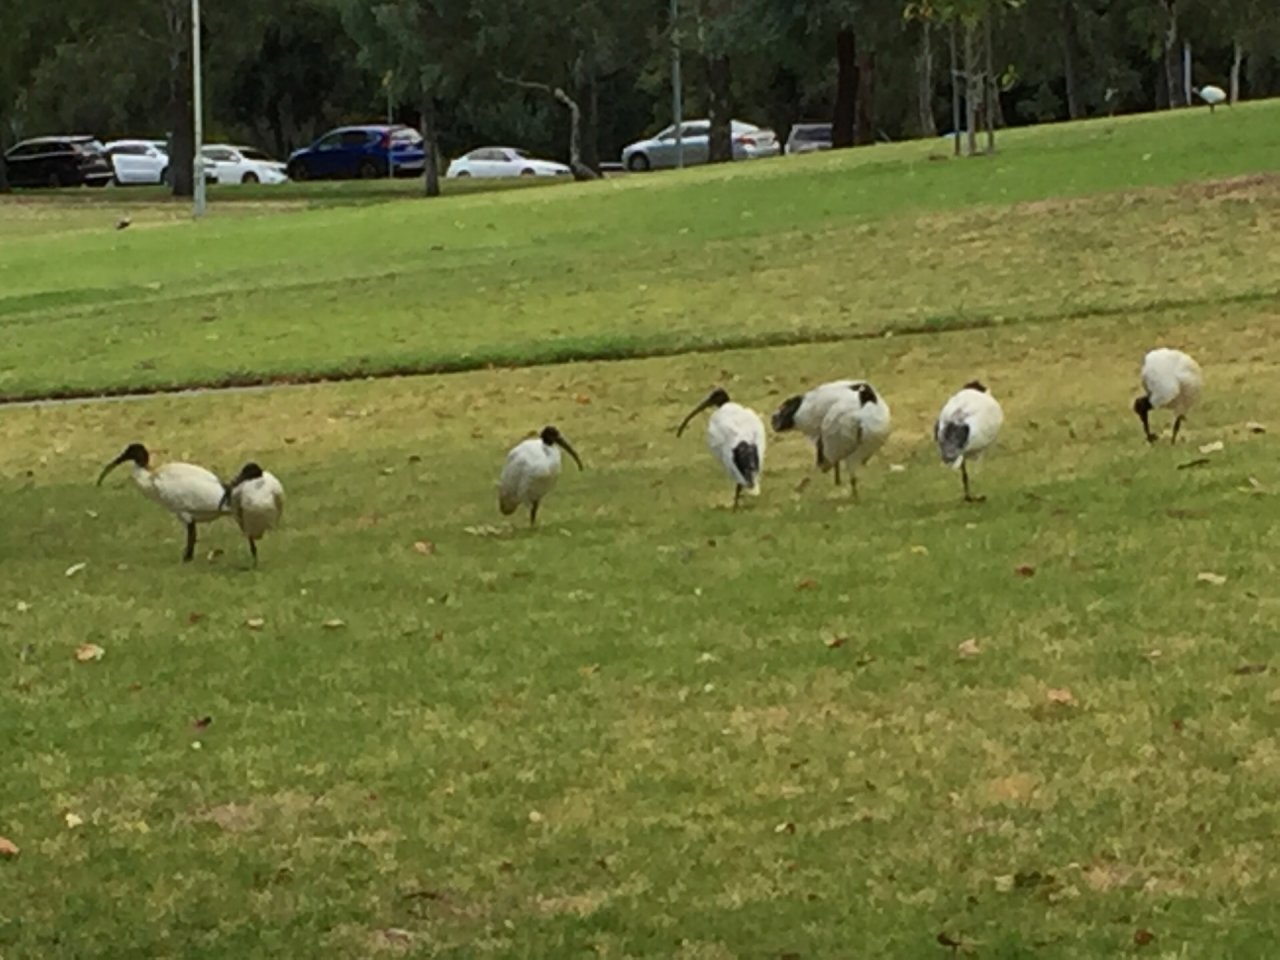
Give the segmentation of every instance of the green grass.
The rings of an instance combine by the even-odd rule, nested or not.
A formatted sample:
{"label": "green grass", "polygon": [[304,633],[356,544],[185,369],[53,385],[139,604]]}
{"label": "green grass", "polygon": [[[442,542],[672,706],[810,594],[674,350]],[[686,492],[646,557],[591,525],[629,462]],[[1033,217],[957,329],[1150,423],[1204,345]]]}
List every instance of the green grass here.
{"label": "green grass", "polygon": [[[1280,622],[1277,309],[1276,177],[1229,177],[1267,168],[1269,106],[1011,133],[994,161],[928,161],[929,144],[422,204],[342,199],[342,210],[223,205],[193,228],[169,205],[140,210],[133,230],[115,234],[111,203],[79,196],[7,203],[0,218],[0,390],[10,396],[247,378],[504,360],[522,368],[102,402],[0,407],[0,834],[22,849],[0,863],[0,958],[606,958],[948,958],[943,932],[976,958],[1265,957],[1277,942],[1280,698],[1272,656]],[[771,439],[762,497],[731,513],[732,490],[697,436],[674,437],[674,425],[716,382],[764,414],[805,385],[848,374],[868,376],[892,404],[895,435],[861,476],[861,503],[812,470],[810,447],[796,436]],[[182,529],[120,475],[95,488],[97,470],[131,440],[229,475],[251,457],[281,477],[289,493],[285,529],[267,536],[256,572],[232,523],[204,527],[197,562],[181,565]],[[943,400],[975,375],[991,385],[1008,418],[998,448],[974,473],[985,504],[961,503],[959,477],[939,465],[928,431]],[[1145,444],[1131,408],[1142,352],[1161,342],[1184,347],[1204,364],[1208,387],[1178,446]],[[558,424],[587,462],[566,471],[533,532],[497,514],[493,484],[507,448],[547,422]],[[528,366],[532,362],[643,351],[669,356]],[[1157,141],[1160,166],[1120,162]],[[75,661],[82,643],[102,646],[101,661]]]}
{"label": "green grass", "polygon": [[[1279,618],[1275,433],[1246,432],[1280,403],[1272,345],[1275,310],[1238,306],[879,340],[850,351],[817,346],[215,395],[7,410],[0,420],[0,642],[6,776],[0,779],[0,831],[23,849],[0,867],[0,953],[7,957],[741,957],[940,957],[939,931],[977,943],[976,956],[1086,958],[1127,954],[1139,928],[1156,934],[1152,956],[1262,957],[1276,938],[1280,875],[1269,847],[1280,820],[1275,673],[1233,672],[1271,659]],[[896,435],[863,477],[861,504],[811,472],[809,446],[787,437],[770,448],[763,497],[733,515],[730,489],[697,437],[674,438],[671,428],[713,381],[764,411],[797,385],[852,371],[869,375],[893,405]],[[120,477],[94,488],[96,469],[133,438],[229,473],[251,456],[281,475],[290,495],[286,530],[267,538],[257,573],[230,523],[205,529],[198,563],[180,566],[181,530]],[[1009,417],[1000,447],[975,478],[989,502],[969,507],[928,443],[929,421],[952,388],[977,374],[993,386]],[[1140,353],[1157,340],[1181,343],[1203,360],[1210,387],[1181,445],[1146,446],[1129,407]],[[544,420],[558,423],[585,457],[587,471],[565,473],[536,533],[498,517],[491,486],[506,448]],[[1177,469],[1218,438],[1226,448],[1195,469]],[[106,648],[97,664],[72,659],[84,641]],[[982,653],[962,661],[956,647],[972,637]],[[1048,691],[1066,688],[1076,704],[1054,705]]]}
{"label": "green grass", "polygon": [[[127,194],[89,194],[8,205],[0,234],[0,325],[11,347],[0,360],[0,396],[11,398],[479,367],[847,338],[868,333],[1124,311],[1154,302],[1184,304],[1273,297],[1280,289],[1280,262],[1271,250],[1277,180],[1245,180],[1207,191],[1194,182],[1277,169],[1272,132],[1280,103],[1259,103],[1214,116],[1200,111],[1009,131],[996,158],[950,161],[942,141],[882,146],[845,154],[797,158],[537,190],[458,196],[438,202],[361,203],[361,184],[252,191],[264,200],[219,204],[216,192],[213,216],[197,226],[181,221],[182,207],[126,209]],[[115,217],[136,212],[135,228],[116,233]],[[283,215],[280,206],[320,205]]]}

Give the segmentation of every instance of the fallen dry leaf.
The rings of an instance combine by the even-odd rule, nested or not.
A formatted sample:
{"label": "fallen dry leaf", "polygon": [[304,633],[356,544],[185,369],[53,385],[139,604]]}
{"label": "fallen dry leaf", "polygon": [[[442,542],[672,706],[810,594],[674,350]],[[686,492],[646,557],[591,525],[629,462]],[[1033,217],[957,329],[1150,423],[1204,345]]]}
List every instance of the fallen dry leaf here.
{"label": "fallen dry leaf", "polygon": [[20,851],[19,847],[6,837],[0,836],[0,857],[5,858],[12,858],[17,856]]}
{"label": "fallen dry leaf", "polygon": [[1197,576],[1197,581],[1217,586],[1221,586],[1227,582],[1227,577],[1213,572],[1200,572]]}
{"label": "fallen dry leaf", "polygon": [[435,554],[435,547],[433,543],[429,541],[418,541],[413,544],[413,549],[418,553],[425,556]]}
{"label": "fallen dry leaf", "polygon": [[1071,691],[1067,688],[1051,688],[1046,691],[1046,696],[1049,702],[1065,706],[1076,706],[1076,701]]}
{"label": "fallen dry leaf", "polygon": [[1215,441],[1199,446],[1198,450],[1202,454],[1208,454],[1222,451],[1225,447],[1225,444],[1221,441]]}
{"label": "fallen dry leaf", "polygon": [[817,587],[817,580],[810,578],[805,578],[796,583],[796,589],[801,591],[813,589]]}
{"label": "fallen dry leaf", "polygon": [[245,624],[250,630],[261,630],[265,625],[265,619],[258,617],[246,619]]}
{"label": "fallen dry leaf", "polygon": [[1034,566],[1027,564],[1023,564],[1016,567],[1014,572],[1018,576],[1025,578],[1029,578],[1034,576],[1036,572],[1036,568]]}
{"label": "fallen dry leaf", "polygon": [[529,822],[533,824],[541,824],[545,819],[542,813],[536,810],[534,810],[529,812],[528,817]]}
{"label": "fallen dry leaf", "polygon": [[205,716],[198,719],[193,722],[193,728],[197,730],[204,730],[208,728],[214,720],[211,716]]}
{"label": "fallen dry leaf", "polygon": [[775,834],[781,834],[785,833],[793,835],[796,831],[796,825],[791,821],[779,823],[775,828]]}
{"label": "fallen dry leaf", "polygon": [[906,465],[900,464],[889,464],[889,471],[893,473],[898,473],[905,472],[907,468]]}
{"label": "fallen dry leaf", "polygon": [[338,618],[331,618],[323,622],[322,626],[327,629],[336,629],[345,626],[345,621]]}
{"label": "fallen dry leaf", "polygon": [[589,677],[599,672],[599,664],[593,663],[579,668],[580,675],[584,677]]}
{"label": "fallen dry leaf", "polygon": [[1180,470],[1199,467],[1207,465],[1211,462],[1208,458],[1199,458],[1179,464],[1176,468]]}
{"label": "fallen dry leaf", "polygon": [[71,829],[77,828],[83,824],[83,818],[72,812],[65,813],[64,819],[66,826]]}
{"label": "fallen dry leaf", "polygon": [[1262,423],[1252,421],[1245,424],[1245,429],[1248,431],[1255,434],[1260,434],[1265,433],[1267,428]]}
{"label": "fallen dry leaf", "polygon": [[921,545],[912,545],[910,548],[910,552],[917,555],[928,555],[929,553],[927,546]]}
{"label": "fallen dry leaf", "polygon": [[1254,664],[1245,664],[1233,670],[1233,673],[1237,675],[1251,675],[1266,672],[1268,668],[1266,664],[1256,663]]}
{"label": "fallen dry leaf", "polygon": [[1150,931],[1144,928],[1140,928],[1134,932],[1134,943],[1139,946],[1144,946],[1152,943],[1155,939],[1155,935]]}
{"label": "fallen dry leaf", "polygon": [[17,601],[15,608],[17,612],[22,613],[28,612],[31,608],[30,604],[24,601]]}
{"label": "fallen dry leaf", "polygon": [[997,892],[1006,893],[1012,891],[1015,885],[1015,878],[1013,874],[997,876],[994,879],[994,885]]}
{"label": "fallen dry leaf", "polygon": [[65,570],[65,576],[70,577],[74,576],[85,569],[87,566],[87,562],[79,562],[72,565]]}
{"label": "fallen dry leaf", "polygon": [[981,651],[976,638],[969,638],[958,645],[957,649],[958,655],[962,658],[971,658],[979,655]]}
{"label": "fallen dry leaf", "polygon": [[831,649],[835,649],[841,647],[847,642],[849,638],[845,636],[833,636],[828,638],[824,641],[826,646]]}
{"label": "fallen dry leaf", "polygon": [[77,661],[83,663],[100,660],[105,654],[105,650],[97,644],[90,643],[80,644],[75,653],[75,657]]}
{"label": "fallen dry leaf", "polygon": [[195,612],[190,612],[187,617],[187,623],[190,625],[194,625],[202,621],[205,616],[203,613]]}
{"label": "fallen dry leaf", "polygon": [[586,394],[578,394],[575,398],[576,402],[581,405],[589,405],[591,402],[591,398]]}

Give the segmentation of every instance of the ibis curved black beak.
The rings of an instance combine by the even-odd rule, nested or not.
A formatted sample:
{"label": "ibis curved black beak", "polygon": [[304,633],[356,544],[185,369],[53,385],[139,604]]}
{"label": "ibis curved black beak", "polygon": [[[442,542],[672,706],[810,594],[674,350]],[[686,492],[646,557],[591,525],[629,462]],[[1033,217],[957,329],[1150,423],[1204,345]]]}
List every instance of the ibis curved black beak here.
{"label": "ibis curved black beak", "polygon": [[234,485],[224,485],[224,492],[219,504],[219,510],[224,511],[228,508]]}
{"label": "ibis curved black beak", "polygon": [[676,431],[677,437],[680,437],[690,421],[700,413],[714,405],[713,400],[709,397],[701,403],[687,415]]}
{"label": "ibis curved black beak", "polygon": [[556,443],[568,453],[573,459],[577,465],[580,471],[584,469],[581,459],[570,443],[561,435],[557,437]]}
{"label": "ibis curved black beak", "polygon": [[122,454],[105,466],[98,477],[96,485],[100,487],[108,474],[116,467],[130,458]]}

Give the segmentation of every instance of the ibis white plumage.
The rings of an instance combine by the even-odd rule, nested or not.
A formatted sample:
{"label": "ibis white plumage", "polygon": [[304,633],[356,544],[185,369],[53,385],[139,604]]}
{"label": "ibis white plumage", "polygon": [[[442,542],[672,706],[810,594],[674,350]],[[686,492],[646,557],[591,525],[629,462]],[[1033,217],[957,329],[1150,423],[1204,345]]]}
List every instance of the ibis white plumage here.
{"label": "ibis white plumage", "polygon": [[140,443],[130,443],[121,455],[104,467],[98,479],[99,486],[116,465],[131,462],[133,480],[144,495],[167,509],[186,527],[187,539],[182,559],[185,563],[193,558],[197,538],[196,525],[217,520],[228,512],[224,502],[225,488],[217,476],[203,467],[181,462],[168,463],[152,469],[149,451]]}
{"label": "ibis white plumage", "polygon": [[239,473],[224,490],[223,507],[229,507],[239,526],[248,541],[254,565],[258,563],[257,541],[270,530],[275,529],[283,518],[284,506],[284,487],[274,475],[264,470],[255,461],[244,465]]}
{"label": "ibis white plumage", "polygon": [[856,498],[858,494],[856,471],[872,457],[886,442],[891,430],[891,417],[888,405],[870,384],[862,383],[856,389],[843,391],[843,396],[830,406],[822,422],[818,445],[819,466],[824,472],[833,468],[838,469],[843,462],[848,468],[852,494]]}
{"label": "ibis white plumage", "polygon": [[1203,375],[1199,364],[1185,352],[1168,348],[1158,348],[1146,353],[1141,371],[1141,379],[1144,393],[1134,401],[1133,408],[1141,421],[1147,440],[1153,443],[1157,438],[1150,428],[1150,413],[1153,409],[1166,408],[1175,414],[1171,442],[1176,442],[1179,430],[1187,415],[1199,398],[1203,387]]}
{"label": "ibis white plumage", "polygon": [[502,515],[510,515],[520,506],[526,504],[530,506],[530,527],[535,525],[540,503],[555,486],[561,471],[561,449],[565,450],[582,471],[582,462],[575,450],[555,426],[546,426],[538,436],[522,441],[509,452],[499,479],[499,505]]}
{"label": "ibis white plumage", "polygon": [[708,421],[707,442],[712,453],[735,484],[734,509],[738,509],[742,492],[755,496],[759,494],[761,477],[764,465],[766,443],[764,423],[756,412],[732,401],[724,389],[716,388],[686,417],[677,430],[678,438],[693,418],[704,410],[716,409]]}
{"label": "ibis white plumage", "polygon": [[[833,404],[846,399],[862,385],[863,381],[844,379],[825,383],[813,388],[804,394],[793,396],[784,401],[771,416],[771,425],[776,432],[799,431],[819,448],[823,422]],[[835,464],[835,482],[840,484],[840,464]],[[817,463],[821,467],[823,462],[822,451],[817,449]]]}
{"label": "ibis white plumage", "polygon": [[1212,114],[1216,106],[1228,100],[1226,92],[1221,88],[1215,85],[1205,85],[1195,90],[1198,97],[1209,106]]}
{"label": "ibis white plumage", "polygon": [[943,463],[961,471],[965,500],[972,502],[983,501],[985,496],[972,496],[966,462],[978,460],[995,441],[1003,422],[1003,412],[1000,405],[980,381],[972,381],[949,399],[942,409],[935,425],[935,437]]}

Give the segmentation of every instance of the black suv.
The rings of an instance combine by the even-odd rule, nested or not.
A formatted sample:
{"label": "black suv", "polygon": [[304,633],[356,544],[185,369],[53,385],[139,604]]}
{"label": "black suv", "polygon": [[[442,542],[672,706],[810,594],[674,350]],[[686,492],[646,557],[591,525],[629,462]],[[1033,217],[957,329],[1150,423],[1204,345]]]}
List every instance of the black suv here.
{"label": "black suv", "polygon": [[4,155],[9,181],[12,185],[21,187],[99,186],[105,186],[113,178],[113,168],[103,152],[102,144],[91,136],[60,136],[35,138],[18,143]]}

